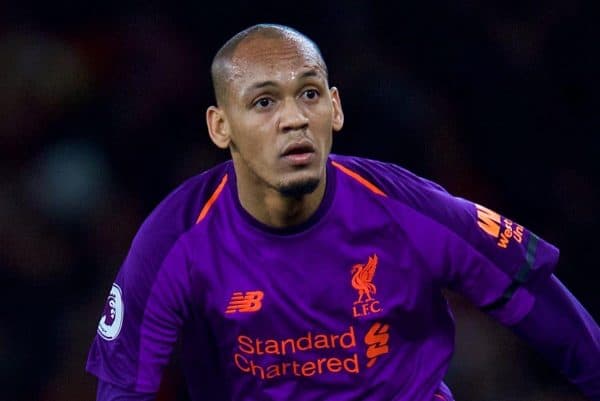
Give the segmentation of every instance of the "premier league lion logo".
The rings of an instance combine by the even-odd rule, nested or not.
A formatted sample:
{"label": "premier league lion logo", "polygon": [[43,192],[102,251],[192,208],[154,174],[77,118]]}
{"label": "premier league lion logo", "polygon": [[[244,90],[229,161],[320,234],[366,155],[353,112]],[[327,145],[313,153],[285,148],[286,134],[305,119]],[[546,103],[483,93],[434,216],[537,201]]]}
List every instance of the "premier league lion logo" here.
{"label": "premier league lion logo", "polygon": [[112,326],[115,320],[116,315],[116,311],[115,307],[116,303],[116,297],[112,294],[111,293],[108,297],[107,301],[104,308],[103,315],[105,325],[110,326]]}
{"label": "premier league lion logo", "polygon": [[113,284],[109,295],[107,298],[101,318],[98,327],[98,334],[104,339],[110,341],[115,339],[120,332],[123,320],[124,308],[121,289],[117,284]]}

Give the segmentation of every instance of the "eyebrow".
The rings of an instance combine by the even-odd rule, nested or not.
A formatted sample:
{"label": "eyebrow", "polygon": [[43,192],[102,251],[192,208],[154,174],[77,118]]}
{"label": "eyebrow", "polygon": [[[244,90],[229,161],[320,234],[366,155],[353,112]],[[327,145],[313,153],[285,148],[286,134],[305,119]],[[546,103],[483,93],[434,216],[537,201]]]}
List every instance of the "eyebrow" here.
{"label": "eyebrow", "polygon": [[315,77],[319,75],[316,69],[312,69],[307,71],[306,71],[300,75],[299,79],[301,79],[311,77]]}
{"label": "eyebrow", "polygon": [[[276,82],[271,80],[264,81],[258,82],[252,85],[244,91],[244,96],[254,90],[263,88],[271,86],[275,87],[277,84]],[[297,80],[313,77],[317,77],[319,74],[316,69],[312,69],[301,73]]]}

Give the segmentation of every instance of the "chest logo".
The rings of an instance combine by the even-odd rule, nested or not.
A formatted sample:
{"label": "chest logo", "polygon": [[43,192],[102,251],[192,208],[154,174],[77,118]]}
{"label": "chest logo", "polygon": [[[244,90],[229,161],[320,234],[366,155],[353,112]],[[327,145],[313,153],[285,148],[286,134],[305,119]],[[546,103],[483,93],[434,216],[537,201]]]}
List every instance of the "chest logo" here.
{"label": "chest logo", "polygon": [[365,316],[374,313],[380,312],[382,309],[378,300],[374,296],[377,290],[373,280],[377,268],[378,258],[376,254],[374,254],[368,258],[367,264],[356,264],[352,267],[351,272],[352,277],[351,282],[352,287],[358,291],[358,297],[353,306],[353,316],[358,317]]}
{"label": "chest logo", "polygon": [[368,359],[367,368],[369,368],[373,366],[379,356],[383,355],[389,352],[389,348],[388,344],[389,340],[389,325],[375,322],[366,334],[364,341],[368,348],[367,347],[366,355]]}
{"label": "chest logo", "polygon": [[264,294],[261,290],[256,290],[257,291],[237,292],[233,293],[225,312],[227,314],[238,312],[256,312],[260,310],[262,306],[262,299],[264,298]]}

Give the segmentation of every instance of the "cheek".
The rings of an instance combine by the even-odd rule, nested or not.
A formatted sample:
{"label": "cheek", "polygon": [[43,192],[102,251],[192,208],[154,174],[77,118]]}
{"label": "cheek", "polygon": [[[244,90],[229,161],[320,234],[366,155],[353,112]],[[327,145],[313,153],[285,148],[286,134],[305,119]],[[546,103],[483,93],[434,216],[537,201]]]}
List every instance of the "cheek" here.
{"label": "cheek", "polygon": [[313,126],[315,133],[320,139],[325,140],[330,140],[331,135],[332,131],[332,125],[333,121],[330,110],[322,110],[321,112],[315,115],[313,120],[314,122]]}
{"label": "cheek", "polygon": [[241,156],[253,165],[257,166],[266,164],[277,147],[276,142],[279,138],[271,138],[264,124],[259,123],[255,124],[245,124],[236,126],[232,134],[232,140]]}

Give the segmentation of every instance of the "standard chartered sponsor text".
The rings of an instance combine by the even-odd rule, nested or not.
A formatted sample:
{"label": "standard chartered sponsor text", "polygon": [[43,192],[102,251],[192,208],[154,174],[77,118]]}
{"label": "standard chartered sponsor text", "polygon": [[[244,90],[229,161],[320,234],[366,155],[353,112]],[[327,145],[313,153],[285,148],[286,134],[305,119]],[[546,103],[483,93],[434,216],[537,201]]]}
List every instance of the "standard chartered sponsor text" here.
{"label": "standard chartered sponsor text", "polygon": [[[332,350],[356,350],[356,338],[353,326],[349,326],[348,330],[339,334],[316,334],[310,331],[300,337],[280,339],[267,339],[253,338],[243,335],[238,336],[238,352],[234,353],[233,358],[235,366],[243,372],[264,380],[285,376],[298,376],[309,377],[315,375],[327,373],[347,373],[358,374],[360,370],[358,352],[348,353],[342,357],[330,355]],[[271,356],[268,363],[262,361],[265,355]],[[317,358],[310,351],[319,350]],[[273,356],[280,356],[279,360],[273,362]],[[313,357],[304,358],[309,352]]]}

